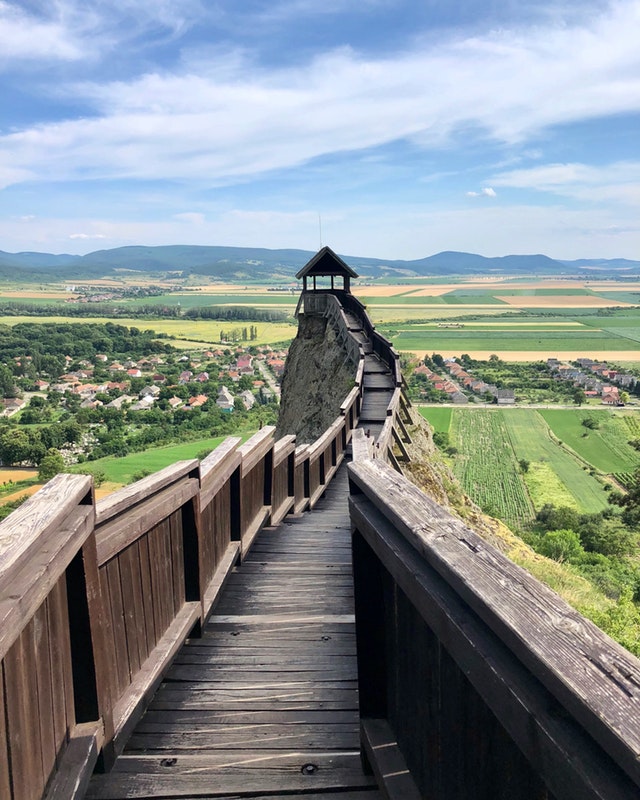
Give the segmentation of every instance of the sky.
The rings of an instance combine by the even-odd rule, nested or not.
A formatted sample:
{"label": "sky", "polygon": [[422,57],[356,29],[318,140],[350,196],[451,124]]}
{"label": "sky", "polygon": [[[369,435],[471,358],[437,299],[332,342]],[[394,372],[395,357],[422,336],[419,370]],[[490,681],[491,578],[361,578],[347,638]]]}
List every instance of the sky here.
{"label": "sky", "polygon": [[492,256],[542,252],[554,258],[640,258],[640,0],[223,0],[0,0],[0,250],[78,253],[127,245],[183,244],[315,249],[325,243],[344,255],[415,260],[447,249]]}

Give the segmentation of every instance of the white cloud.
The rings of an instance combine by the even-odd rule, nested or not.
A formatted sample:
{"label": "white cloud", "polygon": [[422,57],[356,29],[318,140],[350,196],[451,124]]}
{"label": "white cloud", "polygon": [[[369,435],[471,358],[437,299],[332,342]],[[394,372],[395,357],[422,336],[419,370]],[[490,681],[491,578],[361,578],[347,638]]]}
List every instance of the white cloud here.
{"label": "white cloud", "polygon": [[640,50],[637,46],[640,1],[613,3],[610,12],[581,27],[540,28],[430,44],[388,59],[363,59],[347,48],[321,56],[304,67],[259,72],[238,58],[232,71],[217,72],[217,64],[198,74],[150,74],[128,82],[74,86],[69,92],[94,104],[99,116],[33,127],[0,138],[16,181],[32,172],[38,180],[124,178],[201,180],[215,184],[276,169],[292,167],[326,154],[376,147],[405,137],[424,147],[442,146],[456,130],[469,126],[503,142],[520,142],[549,125],[618,113],[640,111]]}
{"label": "white cloud", "polygon": [[195,212],[185,212],[183,213],[179,213],[174,215],[174,219],[183,222],[191,224],[200,225],[204,223],[206,218],[203,213]]}
{"label": "white cloud", "polygon": [[108,238],[105,235],[101,234],[74,233],[73,233],[67,238],[74,240],[87,240],[104,239]]}
{"label": "white cloud", "polygon": [[478,191],[469,191],[465,194],[469,197],[476,198],[487,197],[491,198],[495,198],[497,195],[494,189],[490,187],[485,187]]}
{"label": "white cloud", "polygon": [[82,56],[83,50],[69,30],[58,21],[42,19],[28,13],[17,4],[0,0],[0,40],[2,44],[0,55],[0,64],[15,59],[37,60],[42,59],[76,60]]}
{"label": "white cloud", "polygon": [[0,39],[2,46],[0,53],[0,66],[9,65],[15,68],[17,61],[39,62],[60,61],[95,60],[105,53],[124,46],[129,41],[149,31],[155,41],[162,38],[179,36],[206,14],[200,0],[181,0],[180,4],[169,0],[111,0],[107,5],[101,0],[56,0],[52,2],[36,4],[31,12],[16,0],[0,0]]}
{"label": "white cloud", "polygon": [[496,175],[492,180],[496,185],[514,188],[541,191],[585,201],[603,201],[640,206],[640,161],[624,161],[602,166],[593,166],[581,163],[548,164],[526,169],[513,170]]}

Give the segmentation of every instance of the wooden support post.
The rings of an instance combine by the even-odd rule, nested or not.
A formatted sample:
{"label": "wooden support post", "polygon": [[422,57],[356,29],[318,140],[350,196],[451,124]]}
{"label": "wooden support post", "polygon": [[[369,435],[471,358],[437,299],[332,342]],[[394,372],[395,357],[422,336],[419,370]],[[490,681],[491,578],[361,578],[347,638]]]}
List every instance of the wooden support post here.
{"label": "wooden support post", "polygon": [[392,434],[395,441],[402,454],[403,460],[410,461],[410,458],[404,442],[398,433],[395,424],[392,428]]}
{"label": "wooden support post", "polygon": [[103,719],[105,745],[101,753],[100,767],[109,770],[115,757],[112,740],[114,732],[112,699],[110,693],[113,653],[107,650],[105,631],[104,605],[102,600],[98,572],[95,532],[92,534],[68,566],[66,575],[75,714],[76,723],[94,722]]}
{"label": "wooden support post", "polygon": [[[405,443],[409,444],[413,443],[412,442],[411,438],[402,419],[399,413],[396,417],[396,422],[399,429],[402,435],[402,439]],[[394,433],[396,433],[396,437],[398,435],[395,430],[395,425],[394,428]]]}

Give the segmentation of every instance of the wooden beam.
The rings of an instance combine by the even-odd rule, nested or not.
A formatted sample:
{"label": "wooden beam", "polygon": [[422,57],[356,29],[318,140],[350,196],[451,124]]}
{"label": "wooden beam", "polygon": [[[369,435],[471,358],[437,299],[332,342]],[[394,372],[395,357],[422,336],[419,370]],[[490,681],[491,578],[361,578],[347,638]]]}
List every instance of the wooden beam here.
{"label": "wooden beam", "polygon": [[350,478],[420,555],[459,595],[575,719],[628,775],[640,786],[640,729],[637,724],[640,714],[640,661],[573,609],[561,598],[507,558],[401,476],[378,461],[362,461],[349,465]]}
{"label": "wooden beam", "polygon": [[387,721],[380,719],[361,719],[361,739],[364,751],[368,761],[371,766],[379,788],[385,800],[421,800],[422,797],[408,768],[403,755],[398,746],[397,739]]}

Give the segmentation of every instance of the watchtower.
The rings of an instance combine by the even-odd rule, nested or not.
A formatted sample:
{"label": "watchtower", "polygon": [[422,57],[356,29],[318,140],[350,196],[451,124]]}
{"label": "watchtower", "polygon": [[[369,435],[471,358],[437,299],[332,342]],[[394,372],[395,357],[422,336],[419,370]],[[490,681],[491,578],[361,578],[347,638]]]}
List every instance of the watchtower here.
{"label": "watchtower", "polygon": [[[358,274],[350,267],[329,247],[325,246],[297,273],[296,278],[303,278],[303,292],[312,291],[327,291],[323,287],[317,288],[317,277],[331,277],[330,291],[336,290],[335,281],[335,277],[342,277],[343,281],[342,291],[350,294],[350,278],[357,278]],[[309,277],[313,277],[313,288],[309,290],[308,281]]]}

